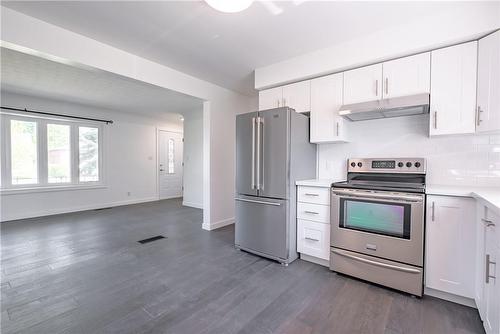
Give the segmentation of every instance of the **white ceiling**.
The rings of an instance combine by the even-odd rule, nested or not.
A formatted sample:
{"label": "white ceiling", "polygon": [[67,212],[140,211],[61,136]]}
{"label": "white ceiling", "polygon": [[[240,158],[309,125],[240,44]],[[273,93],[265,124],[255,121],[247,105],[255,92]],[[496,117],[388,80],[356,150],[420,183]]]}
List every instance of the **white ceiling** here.
{"label": "white ceiling", "polygon": [[219,13],[211,8],[203,1],[159,1],[153,2],[131,1],[120,2],[114,1],[2,1],[2,5],[154,61],[233,90],[254,96],[253,81],[253,69],[323,48],[379,30],[404,23],[410,20],[417,20],[440,11],[451,11],[462,3],[453,1],[446,2],[343,2],[294,0],[296,1],[255,1],[246,11],[231,14]]}
{"label": "white ceiling", "polygon": [[11,92],[65,101],[97,107],[147,115],[161,116],[163,120],[180,125],[180,114],[202,108],[202,101],[196,98],[106,72],[100,71],[93,71],[56,62],[1,47],[1,90]]}

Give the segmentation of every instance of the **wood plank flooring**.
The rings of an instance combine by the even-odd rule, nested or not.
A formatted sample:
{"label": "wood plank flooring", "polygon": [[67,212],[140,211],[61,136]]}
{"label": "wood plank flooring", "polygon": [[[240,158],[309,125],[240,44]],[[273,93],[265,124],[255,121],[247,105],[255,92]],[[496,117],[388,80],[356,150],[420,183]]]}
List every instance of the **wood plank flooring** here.
{"label": "wood plank flooring", "polygon": [[[214,333],[301,333],[484,333],[477,310],[429,297],[419,299],[330,272],[327,268],[299,260],[287,267],[234,249],[234,226],[210,232],[201,229],[202,210],[183,207],[178,199],[12,222],[1,223],[1,333],[10,333]],[[145,244],[136,241],[163,234],[166,238]]]}

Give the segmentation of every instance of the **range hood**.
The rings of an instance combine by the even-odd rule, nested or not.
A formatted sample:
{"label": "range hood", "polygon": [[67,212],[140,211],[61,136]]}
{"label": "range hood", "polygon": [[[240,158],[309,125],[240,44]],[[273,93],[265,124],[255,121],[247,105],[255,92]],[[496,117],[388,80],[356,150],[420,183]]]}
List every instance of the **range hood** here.
{"label": "range hood", "polygon": [[429,106],[430,96],[427,92],[423,94],[419,94],[373,101],[359,103],[344,105],[340,108],[339,113],[341,116],[352,121],[359,121],[386,118],[424,114],[429,112]]}

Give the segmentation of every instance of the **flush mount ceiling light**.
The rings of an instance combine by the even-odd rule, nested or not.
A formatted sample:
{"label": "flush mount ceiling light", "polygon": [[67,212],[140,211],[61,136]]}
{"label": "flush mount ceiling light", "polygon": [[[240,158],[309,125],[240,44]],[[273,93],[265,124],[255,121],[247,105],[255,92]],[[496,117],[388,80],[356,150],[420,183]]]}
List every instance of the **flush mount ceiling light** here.
{"label": "flush mount ceiling light", "polygon": [[219,11],[226,13],[234,13],[242,11],[246,9],[252,4],[253,0],[205,0],[206,3],[213,8]]}

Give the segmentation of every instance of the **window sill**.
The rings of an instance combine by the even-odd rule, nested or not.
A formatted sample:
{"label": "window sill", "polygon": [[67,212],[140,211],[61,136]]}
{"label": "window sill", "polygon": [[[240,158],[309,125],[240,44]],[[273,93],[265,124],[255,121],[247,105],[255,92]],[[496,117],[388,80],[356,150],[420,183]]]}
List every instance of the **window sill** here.
{"label": "window sill", "polygon": [[10,195],[21,194],[38,193],[58,191],[66,191],[83,190],[100,189],[104,189],[108,186],[101,184],[93,184],[91,185],[74,185],[54,186],[36,187],[16,188],[4,189],[0,189],[0,195]]}

